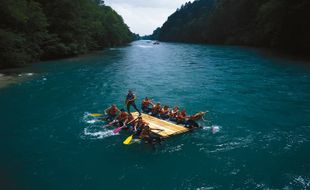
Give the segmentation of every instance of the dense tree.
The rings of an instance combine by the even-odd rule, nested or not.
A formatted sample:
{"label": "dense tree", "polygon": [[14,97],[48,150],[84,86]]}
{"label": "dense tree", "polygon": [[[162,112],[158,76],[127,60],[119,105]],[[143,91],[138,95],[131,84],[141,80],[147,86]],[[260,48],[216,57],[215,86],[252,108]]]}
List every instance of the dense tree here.
{"label": "dense tree", "polygon": [[20,66],[39,59],[52,59],[76,55],[100,48],[119,45],[127,43],[137,37],[135,34],[131,33],[128,27],[120,16],[110,7],[104,5],[103,1],[99,0],[22,0],[16,1],[12,0],[0,1],[0,14],[1,18],[0,29],[0,59],[1,57],[0,68],[5,67]]}
{"label": "dense tree", "polygon": [[187,3],[170,16],[161,28],[155,30],[151,38],[166,41],[196,42],[203,43],[231,44],[242,45],[248,45],[265,47],[269,47],[288,50],[300,53],[309,53],[310,47],[310,11],[310,0],[300,0],[298,1],[290,0],[197,0],[192,3]]}
{"label": "dense tree", "polygon": [[47,19],[43,13],[39,3],[32,1],[21,0],[17,1],[12,0],[0,1],[0,14],[1,18],[0,29],[0,59],[1,57],[0,67],[9,66],[22,65],[39,58],[42,51],[41,46],[45,38],[48,36],[47,31]]}

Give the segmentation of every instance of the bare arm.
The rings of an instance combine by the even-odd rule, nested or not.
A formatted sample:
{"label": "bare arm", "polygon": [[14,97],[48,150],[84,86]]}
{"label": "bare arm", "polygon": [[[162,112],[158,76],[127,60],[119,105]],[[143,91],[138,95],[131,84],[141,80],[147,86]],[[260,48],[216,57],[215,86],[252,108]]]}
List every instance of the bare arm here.
{"label": "bare arm", "polygon": [[121,127],[125,127],[128,121],[128,119],[127,119],[123,122],[123,126]]}
{"label": "bare arm", "polygon": [[127,124],[129,124],[137,120],[138,118],[138,117],[132,120]]}
{"label": "bare arm", "polygon": [[107,107],[104,111],[105,114],[107,114],[107,110],[108,111],[110,107],[108,109]]}
{"label": "bare arm", "polygon": [[114,121],[113,119],[113,121],[108,124],[111,125],[117,122],[116,118]]}
{"label": "bare arm", "polygon": [[117,107],[116,109],[116,113],[120,113],[120,111]]}
{"label": "bare arm", "polygon": [[155,104],[151,101],[153,100],[150,100],[150,104],[153,106],[155,106]]}

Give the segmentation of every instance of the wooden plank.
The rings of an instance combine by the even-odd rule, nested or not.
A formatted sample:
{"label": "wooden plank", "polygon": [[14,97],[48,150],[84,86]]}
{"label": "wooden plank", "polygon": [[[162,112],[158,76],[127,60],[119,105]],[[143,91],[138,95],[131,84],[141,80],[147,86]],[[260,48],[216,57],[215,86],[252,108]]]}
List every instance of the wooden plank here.
{"label": "wooden plank", "polygon": [[[149,123],[149,126],[150,128],[159,129],[163,131],[159,131],[153,130],[153,132],[163,137],[167,137],[182,133],[190,131],[189,130],[189,129],[183,126],[182,126],[154,117],[147,114],[142,113],[142,118],[145,122]],[[138,112],[134,112],[131,114],[135,117],[134,118],[138,117]]]}

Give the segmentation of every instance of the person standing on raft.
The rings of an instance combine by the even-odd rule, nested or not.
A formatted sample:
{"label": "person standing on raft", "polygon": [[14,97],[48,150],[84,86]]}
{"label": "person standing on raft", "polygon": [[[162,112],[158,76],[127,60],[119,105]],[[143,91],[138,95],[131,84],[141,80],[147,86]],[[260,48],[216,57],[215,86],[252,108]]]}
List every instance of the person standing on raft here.
{"label": "person standing on raft", "polygon": [[136,97],[131,90],[129,90],[127,96],[126,95],[126,99],[125,103],[127,108],[128,114],[132,114],[130,112],[130,106],[134,106],[133,107],[139,114],[140,116],[141,114],[141,113],[139,109],[137,107],[135,103]]}

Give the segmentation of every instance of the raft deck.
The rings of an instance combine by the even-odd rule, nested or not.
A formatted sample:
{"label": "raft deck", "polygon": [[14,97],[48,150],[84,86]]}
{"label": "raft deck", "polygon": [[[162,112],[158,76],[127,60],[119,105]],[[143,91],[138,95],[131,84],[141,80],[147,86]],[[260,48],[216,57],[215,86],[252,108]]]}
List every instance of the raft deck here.
{"label": "raft deck", "polygon": [[[149,127],[153,129],[161,129],[159,130],[152,130],[153,133],[160,135],[160,136],[166,138],[175,135],[187,132],[189,131],[189,129],[183,126],[178,125],[161,119],[151,116],[147,114],[142,113],[142,119],[149,124]],[[137,118],[139,114],[137,113],[139,112],[133,112],[132,114],[134,118]]]}

